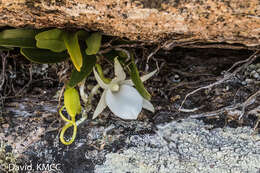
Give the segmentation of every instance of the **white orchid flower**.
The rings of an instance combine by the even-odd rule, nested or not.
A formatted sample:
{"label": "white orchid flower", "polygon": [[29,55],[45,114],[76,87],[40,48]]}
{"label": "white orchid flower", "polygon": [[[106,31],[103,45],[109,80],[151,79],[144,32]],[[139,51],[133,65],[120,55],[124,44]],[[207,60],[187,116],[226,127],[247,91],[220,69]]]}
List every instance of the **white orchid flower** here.
{"label": "white orchid flower", "polygon": [[[97,81],[100,87],[104,89],[99,102],[94,112],[93,119],[94,119],[108,106],[111,111],[117,116],[123,119],[128,119],[132,120],[137,118],[143,107],[144,108],[154,113],[154,108],[152,104],[147,100],[142,97],[139,93],[133,86],[132,80],[126,80],[126,75],[119,61],[115,58],[114,66],[115,76],[109,84],[104,83],[94,68],[93,69],[94,74]],[[155,74],[157,70],[141,77],[141,79],[143,82],[147,80]]]}

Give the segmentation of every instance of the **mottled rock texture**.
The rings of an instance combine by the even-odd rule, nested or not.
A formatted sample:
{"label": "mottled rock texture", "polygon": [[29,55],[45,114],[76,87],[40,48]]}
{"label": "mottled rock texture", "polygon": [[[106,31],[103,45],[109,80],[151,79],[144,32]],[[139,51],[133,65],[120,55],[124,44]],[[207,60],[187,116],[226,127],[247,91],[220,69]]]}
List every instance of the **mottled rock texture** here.
{"label": "mottled rock texture", "polygon": [[108,153],[106,156],[106,161],[101,165],[96,165],[95,169],[95,173],[121,173],[125,172],[138,173],[259,173],[260,167],[259,163],[260,159],[260,135],[253,135],[253,129],[248,127],[231,128],[229,127],[212,129],[211,125],[205,125],[202,121],[187,119],[180,122],[171,122],[165,125],[158,126],[158,130],[156,135],[137,136],[132,136],[127,142],[135,146],[116,153]]}
{"label": "mottled rock texture", "polygon": [[0,0],[0,26],[24,27],[47,28],[45,27],[76,28],[81,28],[101,31],[106,34],[115,36],[126,37],[132,40],[140,40],[145,42],[162,43],[173,43],[168,45],[183,44],[206,43],[219,43],[223,42],[230,43],[237,43],[249,46],[256,46],[260,45],[260,0],[252,0],[248,1],[244,0],[43,0]]}

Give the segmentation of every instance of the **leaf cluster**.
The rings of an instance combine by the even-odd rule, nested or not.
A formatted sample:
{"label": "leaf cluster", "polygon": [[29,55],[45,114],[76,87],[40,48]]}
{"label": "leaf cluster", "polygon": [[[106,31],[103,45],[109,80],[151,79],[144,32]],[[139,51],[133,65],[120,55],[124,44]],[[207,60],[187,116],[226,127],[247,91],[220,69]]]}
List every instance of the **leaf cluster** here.
{"label": "leaf cluster", "polygon": [[[42,30],[30,29],[8,29],[0,32],[0,50],[11,50],[15,48],[19,48],[22,55],[32,62],[37,63],[47,64],[54,63],[58,63],[64,61],[69,58],[75,67],[72,71],[71,77],[66,87],[74,87],[91,73],[94,66],[96,65],[102,41],[102,35],[97,32],[91,33],[81,30],[75,32],[71,32],[59,29]],[[129,66],[129,73],[137,89],[143,97],[149,100],[150,99],[150,95],[144,87],[140,78],[138,70],[135,65],[133,57],[131,57],[131,62]],[[110,60],[112,63],[115,57],[119,57],[120,61],[122,65],[126,65],[126,61],[127,57],[124,52],[112,50],[104,55],[108,60]]]}
{"label": "leaf cluster", "polygon": [[[69,80],[66,85],[66,90],[64,94],[64,105],[59,112],[63,120],[67,122],[63,128],[60,135],[60,141],[66,145],[72,144],[76,136],[77,128],[76,115],[81,113],[81,109],[80,98],[78,92],[75,88],[78,85],[88,77],[96,66],[99,75],[105,83],[110,83],[112,79],[107,78],[104,76],[100,61],[104,58],[113,63],[116,58],[123,67],[129,71],[129,74],[135,87],[142,97],[150,101],[151,96],[147,91],[144,86],[141,79],[133,57],[131,51],[128,51],[128,56],[124,51],[120,51],[113,49],[105,53],[102,53],[102,35],[98,32],[89,33],[83,30],[72,32],[59,29],[42,30],[26,29],[8,29],[0,32],[0,51],[8,51],[16,48],[20,49],[20,53],[31,62],[45,64],[58,63],[70,59],[73,65],[73,69]],[[73,135],[71,141],[64,141],[64,132],[73,125]],[[65,107],[70,119],[68,119],[61,113]]]}

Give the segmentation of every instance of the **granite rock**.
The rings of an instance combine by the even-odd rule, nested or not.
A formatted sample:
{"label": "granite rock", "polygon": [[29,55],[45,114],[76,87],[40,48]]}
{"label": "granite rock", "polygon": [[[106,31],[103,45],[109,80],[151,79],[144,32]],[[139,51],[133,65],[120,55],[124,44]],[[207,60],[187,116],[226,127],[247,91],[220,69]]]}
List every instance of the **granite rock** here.
{"label": "granite rock", "polygon": [[259,160],[260,162],[260,134],[253,135],[253,130],[248,127],[231,128],[229,127],[212,129],[212,125],[205,125],[202,121],[191,119],[187,119],[180,122],[172,122],[165,125],[158,126],[157,134],[154,135],[134,136],[128,139],[128,143],[137,146],[126,149],[119,153],[110,153],[106,155],[106,160],[103,165],[96,165],[95,170],[96,173],[110,173],[108,172],[119,173],[127,172],[136,173],[158,173],[156,172],[165,173],[209,173],[220,172],[225,173],[230,172],[245,173],[243,172],[258,173],[260,169]]}
{"label": "granite rock", "polygon": [[91,0],[87,1],[83,0],[50,0],[46,1],[34,0],[0,0],[0,27],[8,26],[15,27],[22,27],[45,28],[51,27],[66,28],[83,28],[87,30],[98,30],[108,35],[124,37],[134,40],[139,40],[144,42],[163,43],[165,48],[170,48],[176,45],[183,45],[199,43],[238,43],[250,47],[254,47],[260,45],[260,4],[259,0],[241,1],[232,0],[228,1],[202,0],[187,0],[183,1],[175,0],[125,0],[121,1],[115,0]]}

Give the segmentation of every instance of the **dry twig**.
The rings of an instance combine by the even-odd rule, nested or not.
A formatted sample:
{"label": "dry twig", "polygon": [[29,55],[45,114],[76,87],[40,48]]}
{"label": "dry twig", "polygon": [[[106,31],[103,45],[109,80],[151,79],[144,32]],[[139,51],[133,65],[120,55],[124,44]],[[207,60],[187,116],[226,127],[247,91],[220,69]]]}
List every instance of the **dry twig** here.
{"label": "dry twig", "polygon": [[32,82],[32,64],[30,64],[29,73],[30,77],[28,83],[20,90],[15,94],[15,96],[19,96],[25,89],[26,88],[30,86]]}
{"label": "dry twig", "polygon": [[188,110],[189,109],[184,109],[182,108],[184,104],[188,97],[196,93],[201,90],[206,89],[212,88],[212,87],[220,84],[223,83],[229,79],[230,79],[235,76],[238,72],[245,68],[249,65],[258,57],[260,57],[260,53],[259,55],[260,50],[257,51],[247,59],[245,60],[243,65],[239,67],[231,73],[226,73],[223,78],[213,83],[203,87],[197,88],[199,89],[194,90],[186,95],[180,106],[179,111],[186,112],[193,112],[198,110],[197,108]]}
{"label": "dry twig", "polygon": [[260,94],[260,90],[257,91],[257,92],[252,95],[243,103],[242,107],[242,111],[240,117],[239,115],[239,120],[242,118],[245,112],[246,107],[254,103],[255,102],[255,98]]}
{"label": "dry twig", "polygon": [[0,91],[1,91],[3,86],[5,82],[5,77],[6,63],[6,59],[9,55],[9,51],[8,50],[7,54],[3,54],[0,50],[0,55],[2,59],[2,67],[1,80],[2,80],[0,86]]}
{"label": "dry twig", "polygon": [[178,73],[181,75],[188,77],[192,77],[203,76],[213,76],[213,74],[207,73],[199,73],[185,72],[182,71],[177,69],[171,69],[171,71]]}
{"label": "dry twig", "polygon": [[[152,52],[151,52],[147,58],[146,63],[145,71],[147,72],[149,69],[149,61],[161,48],[161,47],[159,44],[156,49]],[[157,68],[158,72],[159,70],[158,62],[155,60]]]}
{"label": "dry twig", "polygon": [[61,100],[66,87],[65,88],[65,84],[60,91],[58,99],[58,104],[57,109],[58,111],[61,107]]}
{"label": "dry twig", "polygon": [[260,114],[257,114],[257,118],[258,117],[255,124],[253,130],[254,128],[254,132],[255,132],[260,122]]}
{"label": "dry twig", "polygon": [[202,118],[216,116],[223,113],[230,111],[231,111],[240,107],[241,107],[241,104],[240,103],[233,105],[229,106],[213,111],[204,113],[191,115],[190,118]]}

